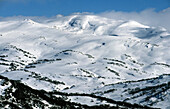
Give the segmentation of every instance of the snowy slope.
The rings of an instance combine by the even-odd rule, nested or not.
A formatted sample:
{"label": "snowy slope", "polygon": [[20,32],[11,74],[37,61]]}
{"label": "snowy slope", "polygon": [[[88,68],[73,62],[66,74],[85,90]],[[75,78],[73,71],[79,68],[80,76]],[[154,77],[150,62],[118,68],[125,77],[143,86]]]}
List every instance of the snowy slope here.
{"label": "snowy slope", "polygon": [[[10,80],[20,80],[20,82],[36,90],[44,90],[48,92],[57,91],[67,93],[80,93],[93,94],[99,96],[104,97],[118,101],[122,101],[160,108],[168,108],[170,99],[169,95],[170,63],[170,35],[163,27],[152,27],[143,25],[135,21],[126,21],[118,20],[120,21],[105,18],[93,15],[73,15],[69,16],[44,19],[32,18],[25,19],[25,17],[21,18],[2,19],[0,22],[0,75],[6,77]],[[104,102],[99,102],[93,99],[95,98],[72,96],[67,98],[74,102],[90,105],[105,104],[109,104]],[[2,95],[6,87],[0,86],[0,95]],[[139,91],[133,92],[137,87]],[[149,86],[150,88],[145,91]],[[136,96],[135,94],[139,95],[141,96]]]}

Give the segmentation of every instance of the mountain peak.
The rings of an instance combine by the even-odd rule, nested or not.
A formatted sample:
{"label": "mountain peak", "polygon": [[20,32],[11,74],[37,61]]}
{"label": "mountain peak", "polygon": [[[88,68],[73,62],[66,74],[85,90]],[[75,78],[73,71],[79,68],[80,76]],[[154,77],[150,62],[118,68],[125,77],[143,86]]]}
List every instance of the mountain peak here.
{"label": "mountain peak", "polygon": [[[170,35],[164,28],[146,26],[135,21],[128,21],[109,19],[94,15],[85,15],[75,14],[77,15],[55,17],[55,18],[38,19],[34,18],[19,19],[15,18],[15,20],[6,20],[0,21],[0,93],[0,98],[7,102],[1,104],[4,106],[12,104],[24,108],[25,104],[26,104],[33,108],[37,108],[41,104],[46,108],[50,108],[58,103],[56,100],[60,100],[64,103],[68,104],[72,104],[80,106],[90,105],[94,106],[99,105],[111,105],[109,106],[117,105],[125,108],[144,107],[138,105],[146,105],[155,108],[168,108],[169,104],[170,63]],[[28,99],[25,99],[25,95]],[[33,102],[35,104],[29,104]]]}
{"label": "mountain peak", "polygon": [[118,20],[110,19],[98,16],[92,15],[70,15],[72,16],[67,16],[63,18],[65,19],[61,19],[52,24],[51,22],[51,26],[52,25],[56,28],[62,30],[64,30],[68,32],[79,34],[91,34],[98,35],[115,36],[133,37],[143,38],[147,38],[146,36],[145,36],[139,35],[144,32],[145,35],[150,32],[153,31],[158,31],[156,32],[161,34],[162,33],[166,31],[158,28],[157,28],[144,25],[138,22],[132,20],[128,21]]}

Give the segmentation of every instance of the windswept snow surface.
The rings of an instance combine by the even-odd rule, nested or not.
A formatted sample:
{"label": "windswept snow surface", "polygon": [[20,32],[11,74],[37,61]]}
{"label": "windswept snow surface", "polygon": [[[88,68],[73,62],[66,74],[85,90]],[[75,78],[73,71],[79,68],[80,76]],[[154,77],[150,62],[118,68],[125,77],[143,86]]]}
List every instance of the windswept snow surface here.
{"label": "windswept snow surface", "polygon": [[[0,75],[12,80],[19,80],[26,85],[34,89],[49,91],[58,91],[68,93],[81,93],[94,94],[100,96],[109,98],[118,101],[125,101],[133,104],[136,103],[141,105],[145,105],[156,108],[163,108],[165,109],[169,107],[170,97],[170,85],[169,87],[170,79],[170,34],[162,27],[152,27],[141,24],[135,21],[130,21],[114,20],[92,15],[73,15],[69,16],[61,16],[54,18],[49,18],[43,19],[35,17],[29,18],[23,17],[5,18],[0,19]],[[103,102],[99,102],[92,98],[86,97],[73,97],[68,98],[75,102],[89,105],[106,104]],[[0,93],[2,96],[6,87],[4,86],[0,86]]]}

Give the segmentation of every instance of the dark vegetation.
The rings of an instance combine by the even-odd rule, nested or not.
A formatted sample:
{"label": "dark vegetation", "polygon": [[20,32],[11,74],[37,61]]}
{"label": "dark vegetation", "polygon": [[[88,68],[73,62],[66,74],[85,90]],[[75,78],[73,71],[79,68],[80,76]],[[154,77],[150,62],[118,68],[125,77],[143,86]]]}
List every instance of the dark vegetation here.
{"label": "dark vegetation", "polygon": [[[13,80],[9,80],[8,78],[1,76],[0,75],[0,79],[4,80],[3,81],[3,84],[1,80],[1,84],[2,86],[11,83],[11,87],[10,85],[5,91],[4,95],[1,95],[0,98],[0,107],[2,108],[6,106],[8,106],[9,109],[32,109],[33,107],[38,108],[42,108],[60,109],[60,108],[65,109],[77,108],[94,109],[108,109],[127,108],[131,108],[144,109],[148,108],[149,109],[150,107],[138,105],[139,104],[132,104],[124,102],[116,101],[104,97],[98,96],[92,94],[88,94],[70,93],[66,93],[55,91],[51,92],[47,92],[43,90],[37,90],[33,89],[28,86],[25,85],[19,81]],[[106,101],[115,105],[116,106],[102,105],[90,106],[77,103],[71,102],[65,99],[69,96],[86,96],[99,99],[103,101]],[[61,97],[57,97],[54,95],[61,95]],[[46,103],[42,102],[45,101],[46,101]]]}

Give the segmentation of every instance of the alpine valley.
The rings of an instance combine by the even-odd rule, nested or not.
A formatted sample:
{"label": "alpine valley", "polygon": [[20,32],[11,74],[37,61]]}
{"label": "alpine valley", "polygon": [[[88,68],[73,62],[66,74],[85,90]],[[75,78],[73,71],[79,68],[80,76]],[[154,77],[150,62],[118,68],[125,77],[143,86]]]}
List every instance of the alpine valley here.
{"label": "alpine valley", "polygon": [[143,109],[148,108],[155,108],[170,109],[170,34],[164,27],[153,27],[142,24],[132,20],[128,21],[109,19],[95,15],[85,14],[74,14],[69,16],[57,16],[52,18],[34,17],[24,17],[20,16],[0,19],[0,108],[5,109],[52,109],[65,108],[63,109],[78,108],[105,109],[110,108],[114,109],[121,108],[139,108]]}

